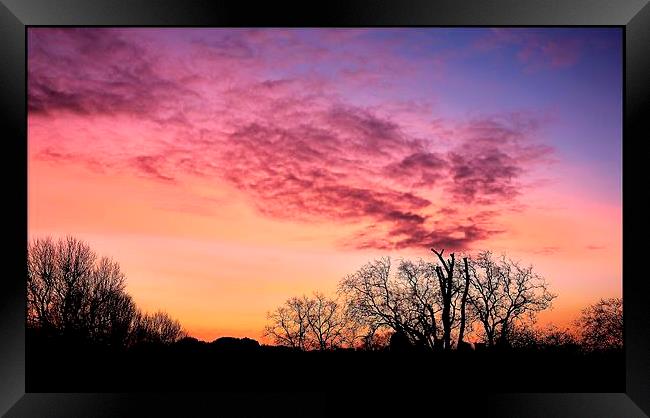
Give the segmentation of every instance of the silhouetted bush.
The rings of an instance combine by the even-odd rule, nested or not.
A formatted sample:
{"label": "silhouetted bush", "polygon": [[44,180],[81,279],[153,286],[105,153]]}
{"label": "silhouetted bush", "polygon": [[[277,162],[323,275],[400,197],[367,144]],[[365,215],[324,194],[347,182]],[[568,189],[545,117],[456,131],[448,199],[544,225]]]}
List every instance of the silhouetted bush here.
{"label": "silhouetted bush", "polygon": [[406,333],[398,331],[392,334],[390,338],[389,349],[392,352],[407,352],[412,350],[413,346],[410,341]]}
{"label": "silhouetted bush", "polygon": [[211,345],[214,349],[221,351],[236,351],[245,352],[256,351],[260,350],[260,346],[259,342],[253,339],[247,338],[224,337],[220,337],[212,342]]}

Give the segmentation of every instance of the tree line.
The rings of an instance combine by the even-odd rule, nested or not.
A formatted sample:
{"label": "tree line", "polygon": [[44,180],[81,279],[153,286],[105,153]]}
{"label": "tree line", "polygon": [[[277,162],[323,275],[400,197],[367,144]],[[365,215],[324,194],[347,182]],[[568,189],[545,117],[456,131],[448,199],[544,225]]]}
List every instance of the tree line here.
{"label": "tree line", "polygon": [[[392,260],[386,257],[372,261],[340,280],[336,295],[332,297],[316,291],[310,296],[292,297],[268,315],[268,324],[263,331],[277,346],[306,351],[314,350],[325,351],[343,348],[358,350],[383,350],[389,348],[409,347],[427,351],[469,350],[480,348],[517,348],[574,347],[591,351],[621,349],[623,344],[622,299],[604,299],[584,309],[576,322],[577,334],[551,326],[542,329],[534,327],[535,315],[551,306],[556,295],[551,292],[547,283],[530,265],[524,265],[505,256],[497,257],[487,250],[473,256],[450,254],[446,257],[443,250],[431,249],[435,257],[432,261]],[[163,311],[144,313],[125,290],[126,278],[118,263],[109,258],[98,256],[87,243],[69,236],[61,239],[37,238],[29,243],[27,258],[27,297],[26,312],[27,328],[30,334],[73,341],[83,341],[116,348],[128,348],[140,344],[169,344],[191,340],[178,322]]]}
{"label": "tree line", "polygon": [[[579,331],[575,334],[551,325],[541,329],[534,326],[536,315],[550,307],[557,296],[551,292],[545,279],[535,272],[532,265],[524,265],[505,256],[496,257],[489,251],[480,252],[474,256],[465,255],[459,260],[453,252],[446,258],[443,250],[432,249],[434,261],[391,260],[388,256],[368,263],[339,282],[337,295],[332,298],[316,291],[312,296],[293,297],[269,314],[264,333],[277,344],[304,350],[328,350],[339,348],[374,350],[390,347],[409,347],[429,351],[469,350],[479,348],[569,348],[593,351],[621,349],[623,344],[622,302],[620,298],[604,299],[584,309],[574,324]],[[469,334],[473,335],[475,343],[465,341]]]}
{"label": "tree line", "polygon": [[26,316],[28,331],[43,337],[89,342],[119,348],[126,348],[141,343],[152,343],[167,344],[175,342],[186,335],[179,322],[164,312],[146,313],[138,308],[132,298],[125,290],[126,279],[118,263],[107,257],[99,257],[88,244],[73,237],[68,236],[57,240],[50,238],[38,238],[29,243],[27,257],[27,293]]}

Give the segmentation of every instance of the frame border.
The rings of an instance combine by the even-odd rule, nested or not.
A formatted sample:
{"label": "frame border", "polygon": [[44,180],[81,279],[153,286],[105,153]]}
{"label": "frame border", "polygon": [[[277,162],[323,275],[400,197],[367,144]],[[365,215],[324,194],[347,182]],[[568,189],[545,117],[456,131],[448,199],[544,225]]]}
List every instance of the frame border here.
{"label": "frame border", "polygon": [[[245,3],[199,0],[183,3],[172,0],[60,0],[55,3],[44,0],[0,0],[0,49],[3,59],[0,69],[0,107],[8,134],[6,144],[8,156],[4,165],[8,206],[11,216],[6,223],[11,241],[4,253],[11,270],[1,282],[0,301],[0,413],[9,416],[117,416],[142,414],[185,415],[194,411],[232,408],[240,414],[258,406],[268,409],[280,404],[292,403],[291,413],[313,415],[325,414],[325,408],[312,408],[323,402],[323,394],[269,393],[246,393],[176,394],[172,401],[168,395],[147,393],[129,394],[49,394],[25,393],[25,370],[24,287],[27,229],[26,26],[290,26],[558,26],[618,26],[624,29],[623,130],[627,145],[623,147],[623,176],[629,180],[623,187],[623,196],[627,192],[628,202],[623,211],[631,225],[630,217],[640,206],[630,205],[631,197],[639,193],[631,181],[643,177],[642,165],[630,162],[641,155],[632,151],[646,137],[650,128],[647,107],[650,97],[650,11],[649,0],[571,0],[518,0],[466,1],[462,7],[452,0],[433,2],[413,0],[406,6],[397,2],[353,0],[316,4],[261,3],[255,6]],[[623,280],[625,319],[626,393],[604,394],[495,394],[472,404],[491,406],[481,413],[499,416],[540,416],[643,417],[650,413],[650,344],[650,313],[646,306],[648,285],[641,275],[632,275],[635,268],[629,261],[643,259],[642,246],[629,245],[633,236],[646,231],[635,223],[633,233],[628,230],[623,265],[629,280]],[[359,402],[360,397],[347,395],[324,400]],[[366,404],[362,412],[369,413]]]}

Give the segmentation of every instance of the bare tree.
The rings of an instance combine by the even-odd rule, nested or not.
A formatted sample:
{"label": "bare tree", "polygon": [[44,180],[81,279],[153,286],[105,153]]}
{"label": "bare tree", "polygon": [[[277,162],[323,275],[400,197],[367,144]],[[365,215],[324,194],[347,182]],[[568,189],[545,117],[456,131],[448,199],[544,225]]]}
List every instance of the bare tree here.
{"label": "bare tree", "polygon": [[562,329],[553,324],[549,324],[540,331],[541,346],[545,348],[555,348],[553,349],[562,348],[572,348],[577,346],[578,342],[573,332],[569,328]]}
{"label": "bare tree", "polygon": [[529,322],[524,322],[510,327],[508,341],[512,348],[529,350],[540,348],[544,341],[544,337],[541,331]]}
{"label": "bare tree", "polygon": [[84,242],[69,236],[55,241],[50,238],[38,238],[29,243],[27,262],[27,322],[29,329],[37,329],[49,335],[80,338],[121,348],[132,342],[135,336],[165,342],[175,341],[182,333],[179,322],[162,313],[148,315],[139,313],[132,299],[125,291],[126,279],[118,263],[108,258],[98,258],[95,252]]}
{"label": "bare tree", "polygon": [[303,350],[308,349],[308,338],[307,334],[309,329],[308,316],[308,308],[305,298],[292,297],[274,311],[267,314],[267,318],[271,323],[265,327],[264,334],[273,338],[275,344],[282,345]]}
{"label": "bare tree", "polygon": [[49,329],[55,328],[65,335],[75,334],[75,336],[86,337],[99,341],[105,339],[110,333],[109,317],[111,313],[110,299],[123,298],[124,288],[124,277],[117,264],[105,257],[95,264],[96,256],[88,245],[71,237],[67,237],[55,243],[49,238],[36,240],[30,245],[28,253],[28,316],[31,326]]}
{"label": "bare tree", "polygon": [[56,321],[54,309],[57,302],[55,298],[54,288],[58,273],[57,268],[55,250],[55,245],[49,237],[44,239],[37,239],[32,242],[28,248],[27,261],[27,322],[29,326],[49,330],[55,327]]}
{"label": "bare tree", "polygon": [[443,267],[436,266],[435,270],[438,278],[440,295],[442,300],[442,314],[443,336],[443,348],[447,350],[451,349],[451,327],[452,323],[451,316],[451,303],[453,298],[454,286],[454,278],[455,254],[451,253],[449,260],[444,260],[443,255],[444,250],[438,252],[434,249],[431,249],[438,257]]}
{"label": "bare tree", "polygon": [[515,324],[525,319],[533,319],[537,313],[551,306],[552,301],[556,296],[549,292],[547,283],[542,277],[535,273],[532,266],[523,267],[518,263],[503,256],[499,260],[495,260],[490,252],[481,252],[475,260],[468,266],[472,276],[470,293],[468,299],[483,326],[486,342],[490,346],[494,346],[497,342],[501,344],[507,344],[510,331]]}
{"label": "bare tree", "polygon": [[[469,291],[470,279],[468,261],[467,257],[463,257],[463,270],[456,263],[455,254],[451,253],[449,259],[445,260],[443,256],[444,250],[437,251],[432,248],[431,250],[437,256],[441,266],[437,265],[435,269],[438,280],[438,290],[442,304],[441,320],[443,327],[443,348],[447,350],[452,349],[452,332],[458,325],[459,329],[457,346],[461,346],[464,341],[465,332],[468,325],[469,318],[467,310],[467,302]],[[459,311],[460,323],[456,324],[456,316]]]}
{"label": "bare tree", "polygon": [[583,346],[588,350],[620,350],[623,346],[623,304],[621,298],[610,298],[606,299],[601,299],[596,303],[589,306],[583,309],[580,317],[576,322],[577,327],[581,330],[580,339]]}
{"label": "bare tree", "polygon": [[90,290],[90,282],[94,267],[96,255],[86,243],[69,236],[57,242],[55,254],[58,274],[54,283],[54,290],[57,296],[57,302],[59,326],[63,333],[70,335],[82,336],[88,329],[84,316],[84,304]]}
{"label": "bare tree", "polygon": [[340,341],[342,346],[354,349],[358,347],[362,347],[364,343],[364,339],[367,334],[367,329],[363,324],[356,320],[356,319],[348,304],[343,301],[338,300],[337,302],[339,306],[343,322],[340,333]]}
{"label": "bare tree", "polygon": [[107,327],[108,333],[105,335],[106,343],[115,347],[124,347],[128,345],[134,328],[136,324],[137,312],[137,308],[130,295],[123,292],[113,294],[107,299],[106,304]]}
{"label": "bare tree", "polygon": [[390,339],[393,333],[392,331],[387,331],[371,333],[364,336],[362,348],[368,351],[375,351],[384,350],[388,348],[390,343]]}
{"label": "bare tree", "polygon": [[371,339],[374,332],[387,329],[406,334],[413,343],[431,348],[433,348],[437,340],[437,330],[436,315],[440,309],[436,298],[434,278],[436,273],[431,263],[401,261],[396,269],[392,269],[391,259],[381,258],[363,266],[356,272],[343,279],[339,285],[339,292],[344,297],[352,317],[367,330],[367,339]]}
{"label": "bare tree", "polygon": [[[90,337],[97,341],[114,340],[111,336],[116,315],[122,316],[126,313],[134,314],[124,294],[125,277],[120,269],[119,264],[107,258],[102,258],[93,270],[87,283],[87,288],[84,297],[84,315]],[[115,312],[120,309],[125,312]]]}
{"label": "bare tree", "polygon": [[438,334],[439,326],[436,318],[441,310],[441,296],[436,290],[434,278],[436,274],[434,265],[420,260],[416,263],[409,261],[400,261],[398,269],[398,280],[405,283],[404,294],[402,306],[406,311],[404,315],[406,319],[404,326],[404,331],[417,344],[423,345],[431,349],[438,346],[439,342]]}
{"label": "bare tree", "polygon": [[312,298],[304,298],[307,311],[308,336],[313,340],[313,344],[320,350],[330,349],[341,345],[343,341],[344,332],[346,325],[346,319],[345,314],[336,300],[327,297],[321,293],[315,292]]}
{"label": "bare tree", "polygon": [[391,262],[389,258],[383,258],[367,264],[353,274],[347,276],[339,283],[339,292],[345,298],[348,310],[357,323],[367,329],[367,335],[371,337],[379,328],[386,327],[396,329],[401,328],[400,317],[397,307],[398,303],[394,288],[394,284],[390,282]]}
{"label": "bare tree", "polygon": [[465,280],[464,281],[460,310],[461,312],[460,324],[460,328],[458,338],[458,342],[457,347],[461,347],[464,342],[465,331],[467,326],[468,317],[467,312],[467,299],[469,294],[470,282],[470,276],[469,271],[468,258],[464,256],[463,261],[464,267],[463,272]]}
{"label": "bare tree", "polygon": [[138,312],[136,315],[134,333],[135,343],[171,344],[186,336],[179,322],[170,317],[166,312],[158,311],[152,314]]}
{"label": "bare tree", "polygon": [[311,349],[326,350],[346,345],[352,348],[358,339],[358,327],[350,319],[349,312],[335,298],[330,298],[319,292],[315,292],[312,297],[303,296],[290,298],[281,306],[267,315],[271,323],[265,327],[265,335],[272,337],[276,344],[307,350]]}
{"label": "bare tree", "polygon": [[553,324],[549,324],[544,327],[536,327],[532,324],[528,322],[524,322],[511,327],[509,331],[508,341],[511,347],[521,349],[547,350],[568,349],[572,350],[577,349],[577,341],[573,333],[568,329],[561,329]]}

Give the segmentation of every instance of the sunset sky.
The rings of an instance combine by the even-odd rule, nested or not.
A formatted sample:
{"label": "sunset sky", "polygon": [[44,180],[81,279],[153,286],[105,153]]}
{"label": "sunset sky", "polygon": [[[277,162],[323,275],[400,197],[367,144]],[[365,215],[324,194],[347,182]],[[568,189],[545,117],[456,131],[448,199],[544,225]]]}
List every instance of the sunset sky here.
{"label": "sunset sky", "polygon": [[378,256],[433,259],[430,247],[473,252],[485,248],[534,265],[558,295],[552,310],[539,316],[542,323],[569,324],[585,304],[622,294],[622,205],[621,194],[622,98],[621,31],[617,28],[579,28],[245,29],[28,28],[28,231],[30,237],[73,235],[87,241],[98,253],[118,260],[128,279],[127,290],[144,310],[162,309],[179,319],[191,335],[207,340],[226,335],[260,338],[267,313],[288,298],[317,290],[333,294],[340,279]]}

